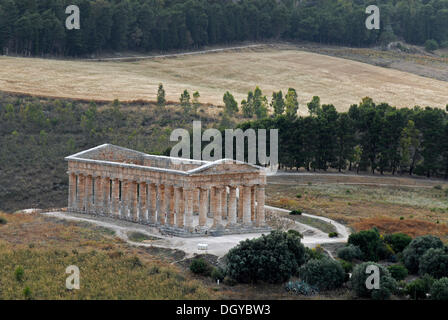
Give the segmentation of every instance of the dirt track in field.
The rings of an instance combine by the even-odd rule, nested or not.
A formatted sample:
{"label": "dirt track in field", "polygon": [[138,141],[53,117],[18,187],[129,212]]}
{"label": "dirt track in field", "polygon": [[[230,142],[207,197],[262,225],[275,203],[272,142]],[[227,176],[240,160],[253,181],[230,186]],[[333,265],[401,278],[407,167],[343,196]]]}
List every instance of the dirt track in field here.
{"label": "dirt track in field", "polygon": [[139,100],[155,100],[158,84],[163,83],[166,90],[168,100],[177,101],[181,92],[185,89],[201,92],[201,102],[221,105],[224,92],[230,90],[239,102],[245,97],[248,91],[259,85],[265,94],[270,96],[272,91],[281,89],[285,92],[290,87],[294,87],[298,92],[301,105],[300,113],[306,113],[305,103],[315,95],[320,96],[322,103],[333,103],[340,111],[347,110],[351,104],[358,103],[363,97],[368,96],[379,102],[387,102],[398,107],[429,106],[444,108],[448,101],[448,82],[423,77],[413,74],[391,69],[379,67],[355,61],[297,50],[297,47],[284,45],[276,47],[266,45],[227,51],[171,57],[159,57],[131,62],[111,61],[54,60],[31,58],[0,57],[0,90],[44,96],[81,99],[108,100],[118,99],[122,101]]}

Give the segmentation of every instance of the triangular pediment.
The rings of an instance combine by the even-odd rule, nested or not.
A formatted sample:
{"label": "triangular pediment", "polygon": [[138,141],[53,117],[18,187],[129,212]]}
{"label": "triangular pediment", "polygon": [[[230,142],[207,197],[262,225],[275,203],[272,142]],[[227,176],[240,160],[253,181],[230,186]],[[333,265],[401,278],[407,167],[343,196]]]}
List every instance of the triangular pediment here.
{"label": "triangular pediment", "polygon": [[258,173],[261,171],[261,167],[243,162],[230,159],[221,159],[207,164],[199,167],[192,170],[188,171],[189,174],[217,174],[224,173],[222,174],[235,173]]}

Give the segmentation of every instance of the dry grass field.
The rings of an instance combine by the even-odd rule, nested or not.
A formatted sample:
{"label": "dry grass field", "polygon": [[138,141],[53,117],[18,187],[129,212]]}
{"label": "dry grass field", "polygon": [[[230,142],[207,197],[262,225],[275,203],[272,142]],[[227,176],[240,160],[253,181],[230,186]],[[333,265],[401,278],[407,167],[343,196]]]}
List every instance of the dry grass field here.
{"label": "dry grass field", "polygon": [[122,101],[141,100],[155,100],[158,83],[162,82],[165,87],[168,100],[177,101],[181,92],[185,89],[192,91],[199,90],[202,102],[221,105],[224,92],[230,90],[240,102],[245,97],[248,91],[259,85],[265,94],[270,96],[274,90],[286,90],[290,87],[296,88],[299,94],[299,101],[302,105],[299,112],[303,114],[307,112],[303,105],[315,95],[321,96],[322,103],[332,103],[340,110],[347,110],[351,104],[358,103],[363,97],[368,96],[379,102],[387,102],[398,107],[411,107],[415,105],[439,107],[444,107],[448,102],[448,82],[423,77],[413,74],[350,60],[298,50],[297,47],[285,45],[275,46],[265,46],[214,53],[165,58],[158,58],[127,62],[108,61],[54,60],[27,58],[0,57],[0,90],[44,96],[99,100],[113,100],[117,98]]}
{"label": "dry grass field", "polygon": [[[107,299],[205,299],[216,298],[216,293],[210,288],[193,278],[192,274],[172,264],[185,256],[182,251],[153,248],[142,248],[131,247],[116,237],[112,230],[94,226],[89,224],[50,219],[37,214],[6,214],[0,212],[0,285],[0,300],[19,299],[66,299],[70,300]],[[65,287],[65,281],[68,276],[64,270],[72,264],[80,268],[80,290],[69,291]],[[17,268],[23,269],[23,276],[17,275]]]}
{"label": "dry grass field", "polygon": [[[265,284],[261,283],[253,285],[241,284],[231,286],[223,284],[217,285],[212,278],[193,274],[189,269],[190,259],[183,260],[186,254],[181,251],[152,247],[140,248],[129,245],[117,238],[112,230],[86,223],[57,220],[34,213],[30,214],[7,214],[0,211],[0,300],[15,300],[28,299],[35,300],[48,299],[52,300],[155,299],[181,300],[186,299],[217,299],[222,300],[233,299],[348,299],[352,297],[346,288],[325,292],[310,298],[286,293],[283,285]],[[68,276],[64,271],[68,265],[77,265],[80,270],[80,290],[69,291],[65,287],[65,281]],[[19,267],[24,271],[20,278],[16,272]]]}
{"label": "dry grass field", "polygon": [[399,232],[405,232],[412,236],[417,236],[427,234],[434,234],[448,241],[448,184],[444,182],[422,179],[401,178],[384,176],[366,176],[317,174],[317,175],[283,176],[269,177],[267,191],[268,204],[291,209],[301,209],[305,212],[325,216],[344,223],[355,230],[369,229],[375,225],[384,233]]}

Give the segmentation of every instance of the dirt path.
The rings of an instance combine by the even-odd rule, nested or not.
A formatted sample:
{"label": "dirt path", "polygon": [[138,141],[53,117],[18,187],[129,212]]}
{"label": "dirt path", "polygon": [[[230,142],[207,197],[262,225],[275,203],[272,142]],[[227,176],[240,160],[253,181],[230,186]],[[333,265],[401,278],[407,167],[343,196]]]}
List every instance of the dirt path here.
{"label": "dirt path", "polygon": [[86,59],[86,61],[133,61],[153,59],[162,58],[172,58],[185,56],[194,55],[213,53],[223,52],[254,48],[259,47],[263,47],[266,45],[258,44],[250,45],[232,47],[224,48],[212,49],[195,51],[179,53],[159,55],[135,56],[120,57],[110,58],[102,58]]}
{"label": "dirt path", "polygon": [[[292,183],[295,185],[309,185],[309,182],[319,184],[317,183],[348,185],[360,185],[383,186],[391,186],[417,188],[432,188],[437,185],[443,185],[448,184],[448,181],[440,179],[431,179],[403,176],[379,175],[344,173],[330,173],[308,172],[290,172],[278,171],[275,175],[268,177],[269,180],[269,184],[285,184]],[[301,177],[304,181],[298,181]]]}
{"label": "dirt path", "polygon": [[[257,233],[230,235],[215,237],[204,237],[184,238],[162,235],[157,228],[145,226],[130,222],[112,219],[107,217],[96,217],[85,215],[69,213],[57,211],[51,212],[42,212],[41,214],[52,217],[74,221],[88,222],[93,224],[113,230],[116,236],[130,244],[135,246],[152,247],[158,247],[181,250],[186,253],[186,258],[191,257],[196,253],[205,253],[198,250],[198,244],[207,243],[208,247],[207,253],[222,257],[232,248],[237,245],[240,241],[256,238],[262,235]],[[328,235],[315,228],[296,222],[305,234],[302,243],[308,247],[314,247],[318,244],[333,243],[342,243],[346,242],[350,231],[344,226],[330,219],[307,214],[302,215],[325,221],[332,224],[336,227],[339,237],[335,238],[328,238]],[[129,239],[127,234],[131,232],[139,232],[149,236],[158,238],[161,240],[152,240],[147,243],[134,242]],[[288,210],[266,206],[267,209],[284,212]]]}

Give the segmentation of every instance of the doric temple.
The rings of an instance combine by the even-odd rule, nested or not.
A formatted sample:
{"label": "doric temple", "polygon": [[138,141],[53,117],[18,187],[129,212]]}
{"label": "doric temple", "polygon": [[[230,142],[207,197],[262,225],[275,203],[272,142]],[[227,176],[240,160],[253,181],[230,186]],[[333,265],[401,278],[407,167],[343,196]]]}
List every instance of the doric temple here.
{"label": "doric temple", "polygon": [[232,160],[224,159],[211,162],[151,155],[109,144],[105,144],[65,158],[68,163],[69,185],[68,211],[110,217],[158,227],[164,233],[179,236],[200,236],[206,234],[216,236],[226,234],[254,232],[265,232],[270,229],[265,222],[265,193],[266,177],[260,167]]}

